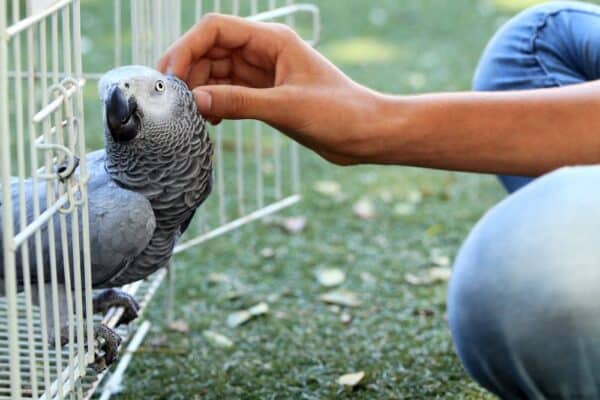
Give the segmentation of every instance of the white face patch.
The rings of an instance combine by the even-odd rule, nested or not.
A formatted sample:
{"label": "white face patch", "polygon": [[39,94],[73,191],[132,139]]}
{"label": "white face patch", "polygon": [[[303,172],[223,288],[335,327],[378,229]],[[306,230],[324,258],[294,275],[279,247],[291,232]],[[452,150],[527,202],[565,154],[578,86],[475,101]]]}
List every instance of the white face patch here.
{"label": "white face patch", "polygon": [[125,80],[130,79],[142,79],[154,82],[154,81],[165,78],[160,72],[148,67],[140,65],[132,65],[115,68],[109,71],[102,76],[98,84],[98,88],[100,99],[104,102],[106,94],[108,88]]}
{"label": "white face patch", "polygon": [[167,77],[155,70],[145,66],[135,65],[116,68],[103,75],[99,82],[98,87],[100,98],[104,104],[106,94],[109,88],[116,85],[122,90],[126,97],[133,96],[140,110],[143,114],[145,119],[156,121],[166,120],[173,117],[173,107],[177,102],[178,93],[169,86]]}

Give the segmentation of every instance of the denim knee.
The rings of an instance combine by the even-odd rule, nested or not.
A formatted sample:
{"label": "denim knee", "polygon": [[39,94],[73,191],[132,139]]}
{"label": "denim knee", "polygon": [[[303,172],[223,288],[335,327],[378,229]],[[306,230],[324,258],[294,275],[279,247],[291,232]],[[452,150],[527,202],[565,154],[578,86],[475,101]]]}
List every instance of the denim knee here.
{"label": "denim knee", "polygon": [[456,350],[467,372],[484,387],[503,398],[600,398],[600,254],[598,231],[600,224],[600,167],[579,167],[561,169],[535,181],[496,206],[476,226],[464,244],[456,260],[449,292],[448,309],[450,327]]}
{"label": "denim knee", "polygon": [[567,1],[548,2],[528,9],[513,18],[500,29],[489,42],[479,62],[473,81],[473,89],[480,91],[519,90],[562,86],[600,79],[600,49],[598,45],[600,38],[600,6],[590,4]]}
{"label": "denim knee", "polygon": [[[600,79],[600,6],[572,1],[554,1],[527,9],[513,18],[502,27],[489,42],[479,62],[473,81],[473,89],[479,91],[524,90],[563,86]],[[508,192],[513,192],[534,180],[528,177],[499,176]]]}

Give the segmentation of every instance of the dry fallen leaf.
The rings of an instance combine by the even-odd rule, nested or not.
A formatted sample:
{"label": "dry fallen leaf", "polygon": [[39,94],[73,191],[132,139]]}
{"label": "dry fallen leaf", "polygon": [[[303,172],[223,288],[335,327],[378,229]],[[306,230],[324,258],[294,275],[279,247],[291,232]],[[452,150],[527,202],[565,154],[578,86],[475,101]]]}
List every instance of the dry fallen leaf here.
{"label": "dry fallen leaf", "polygon": [[230,278],[226,274],[220,273],[209,273],[207,277],[207,281],[212,284],[217,284],[228,283],[230,282]]}
{"label": "dry fallen leaf", "polygon": [[246,322],[252,318],[252,315],[246,310],[242,310],[230,314],[227,318],[227,325],[232,328],[241,325]]}
{"label": "dry fallen leaf", "polygon": [[354,387],[358,385],[363,379],[365,375],[364,370],[359,372],[346,374],[341,376],[337,379],[338,384],[345,386]]}
{"label": "dry fallen leaf", "polygon": [[345,312],[341,314],[340,317],[341,322],[346,325],[350,324],[352,321],[352,317],[349,313],[345,313]]}
{"label": "dry fallen leaf", "polygon": [[431,309],[427,308],[417,308],[412,311],[412,313],[414,316],[425,317],[431,317],[435,315],[435,311]]}
{"label": "dry fallen leaf", "polygon": [[414,214],[416,208],[414,204],[415,203],[397,203],[394,207],[393,212],[395,215],[402,216],[406,216]]}
{"label": "dry fallen leaf", "polygon": [[354,214],[359,218],[366,220],[375,218],[376,214],[375,208],[373,202],[369,199],[365,198],[358,201],[353,207]]}
{"label": "dry fallen leaf", "polygon": [[429,276],[436,282],[446,282],[450,280],[452,270],[448,267],[434,267],[429,269]]}
{"label": "dry fallen leaf", "polygon": [[433,255],[430,259],[432,263],[436,266],[445,268],[450,266],[451,262],[450,258],[448,256],[440,255]]}
{"label": "dry fallen leaf", "polygon": [[422,200],[422,196],[421,192],[417,191],[411,191],[407,194],[406,198],[409,203],[416,204],[420,203]]}
{"label": "dry fallen leaf", "polygon": [[223,293],[222,297],[227,300],[231,301],[236,300],[242,297],[243,297],[244,293],[240,291],[236,290],[230,290]]}
{"label": "dry fallen leaf", "polygon": [[275,318],[278,319],[283,320],[281,319],[286,319],[288,318],[288,314],[286,312],[282,311],[276,311],[274,314]]}
{"label": "dry fallen leaf", "polygon": [[233,328],[243,324],[248,321],[254,317],[266,314],[269,310],[268,303],[262,302],[246,310],[241,310],[233,313],[228,316],[227,321],[228,326]]}
{"label": "dry fallen leaf", "polygon": [[385,189],[381,191],[380,190],[379,196],[384,203],[390,203],[393,199],[393,193],[390,191]]}
{"label": "dry fallen leaf", "polygon": [[219,333],[209,330],[205,330],[203,333],[205,340],[212,345],[216,347],[227,348],[231,348],[234,344],[232,340],[225,336]]}
{"label": "dry fallen leaf", "polygon": [[268,313],[269,309],[268,303],[262,302],[248,309],[248,311],[252,317],[262,315]]}
{"label": "dry fallen leaf", "polygon": [[315,272],[316,277],[319,283],[323,286],[327,287],[331,287],[339,285],[344,282],[345,278],[346,278],[345,274],[342,270],[335,268],[330,268],[328,269],[320,269]]}
{"label": "dry fallen leaf", "polygon": [[296,234],[301,232],[305,228],[306,224],[306,218],[302,216],[297,216],[293,217],[286,218],[283,222],[283,227],[288,233],[292,234]]}
{"label": "dry fallen leaf", "polygon": [[361,304],[358,294],[350,291],[341,289],[323,294],[319,298],[320,300],[330,304],[333,304],[350,307],[355,307]]}
{"label": "dry fallen leaf", "polygon": [[447,267],[434,267],[428,269],[421,274],[417,275],[410,273],[405,274],[405,281],[410,284],[419,286],[426,285],[430,285],[438,283],[446,282],[450,279],[451,273],[451,269]]}
{"label": "dry fallen leaf", "polygon": [[363,282],[369,284],[374,284],[376,281],[375,277],[370,273],[366,271],[364,271],[360,273],[360,277]]}
{"label": "dry fallen leaf", "polygon": [[334,181],[326,180],[317,181],[314,186],[315,190],[320,193],[332,197],[337,197],[342,194],[341,190],[341,186],[338,182]]}
{"label": "dry fallen leaf", "polygon": [[444,229],[442,225],[438,224],[435,224],[426,229],[427,230],[423,233],[428,237],[432,237],[437,235],[441,233]]}
{"label": "dry fallen leaf", "polygon": [[152,347],[161,347],[165,346],[168,342],[168,337],[165,335],[159,335],[161,336],[156,336],[151,339],[150,338],[149,345]]}
{"label": "dry fallen leaf", "polygon": [[269,247],[261,249],[260,253],[263,258],[268,259],[273,258],[275,255],[275,250]]}
{"label": "dry fallen leaf", "polygon": [[188,333],[189,331],[189,326],[186,321],[180,320],[175,320],[168,324],[168,328],[169,330],[181,333]]}
{"label": "dry fallen leaf", "polygon": [[341,307],[340,306],[335,304],[332,304],[328,306],[328,308],[331,312],[335,313],[339,313],[341,311]]}

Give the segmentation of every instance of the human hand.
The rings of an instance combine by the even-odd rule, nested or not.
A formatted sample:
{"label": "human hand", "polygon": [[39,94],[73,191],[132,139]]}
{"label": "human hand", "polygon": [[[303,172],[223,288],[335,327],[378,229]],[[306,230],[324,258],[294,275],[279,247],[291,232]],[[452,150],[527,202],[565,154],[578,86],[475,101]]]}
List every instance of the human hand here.
{"label": "human hand", "polygon": [[266,122],[334,163],[345,165],[358,163],[363,155],[369,152],[368,120],[376,117],[375,105],[378,95],[366,88],[355,83],[318,52],[308,45],[290,28],[282,24],[253,22],[237,17],[214,14],[208,14],[170,47],[158,64],[159,71],[172,73],[185,80],[194,93],[199,110],[212,123],[218,123],[223,119],[256,119]]}

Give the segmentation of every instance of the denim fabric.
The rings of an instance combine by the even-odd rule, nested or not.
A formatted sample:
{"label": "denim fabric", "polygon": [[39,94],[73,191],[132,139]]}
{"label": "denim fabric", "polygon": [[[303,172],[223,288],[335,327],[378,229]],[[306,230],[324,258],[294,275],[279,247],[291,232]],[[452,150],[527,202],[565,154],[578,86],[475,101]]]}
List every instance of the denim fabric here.
{"label": "denim fabric", "polygon": [[[482,56],[473,81],[473,89],[479,91],[521,90],[564,86],[592,80],[600,79],[600,7],[586,3],[566,1],[558,1],[544,4],[527,10],[515,17],[501,28],[489,43]],[[501,176],[499,178],[507,190],[511,193],[532,181],[533,177]]]}
{"label": "denim fabric", "polygon": [[600,399],[600,253],[599,249],[600,207],[600,166],[560,169],[535,181],[508,197],[494,208],[476,225],[463,245],[455,262],[449,291],[448,310],[449,322],[455,348],[467,372],[485,388],[505,399]]}
{"label": "denim fabric", "polygon": [[[600,399],[600,166],[563,168],[527,184],[532,179],[515,177],[500,177],[509,191],[517,190],[485,215],[472,231],[457,256],[449,289],[448,308],[449,323],[456,351],[468,373],[484,387],[504,399]],[[538,88],[571,84],[600,78],[600,7],[576,2],[551,2],[527,10],[508,22],[492,40],[485,53],[475,78],[475,88],[479,90],[504,90]]]}

